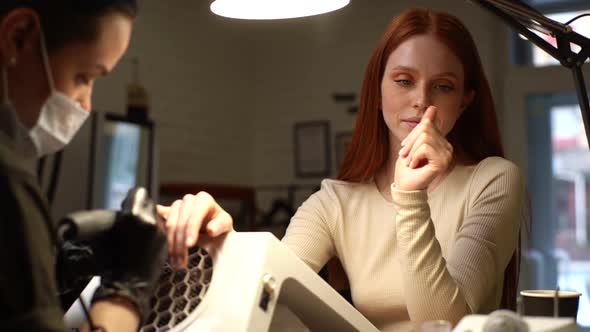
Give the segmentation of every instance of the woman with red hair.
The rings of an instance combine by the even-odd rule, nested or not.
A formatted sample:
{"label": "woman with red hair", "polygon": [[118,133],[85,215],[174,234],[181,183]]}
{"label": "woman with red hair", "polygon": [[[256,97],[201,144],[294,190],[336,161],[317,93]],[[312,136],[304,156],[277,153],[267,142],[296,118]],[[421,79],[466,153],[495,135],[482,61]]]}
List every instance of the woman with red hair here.
{"label": "woman with red hair", "polygon": [[[473,39],[462,23],[453,16],[421,9],[410,9],[395,18],[385,32],[369,62],[362,89],[360,107],[354,133],[337,180],[324,180],[320,190],[303,203],[291,221],[283,242],[314,270],[319,271],[331,258],[338,257],[350,283],[353,303],[359,311],[383,331],[409,330],[425,321],[443,319],[455,324],[464,316],[471,313],[486,313],[501,307],[514,308],[518,271],[519,228],[524,206],[524,180],[518,168],[504,158],[491,93]],[[207,221],[207,231],[215,236],[231,230],[231,220],[209,195],[202,194],[201,204],[190,200],[177,201],[171,208],[160,206],[175,240],[171,241],[172,255],[185,256],[184,239],[188,237],[193,244],[202,221]]]}
{"label": "woman with red hair", "polygon": [[340,260],[349,280],[354,305],[380,329],[389,331],[410,329],[424,321],[442,319],[456,323],[466,314],[491,312],[501,306],[513,308],[517,281],[516,255],[519,242],[519,228],[524,205],[524,180],[518,168],[504,158],[491,93],[473,39],[462,23],[451,15],[420,9],[410,9],[395,18],[385,32],[368,64],[361,94],[360,108],[353,135],[337,180],[323,180],[321,189],[303,204],[292,219],[283,241],[313,269],[319,270],[334,256]]}

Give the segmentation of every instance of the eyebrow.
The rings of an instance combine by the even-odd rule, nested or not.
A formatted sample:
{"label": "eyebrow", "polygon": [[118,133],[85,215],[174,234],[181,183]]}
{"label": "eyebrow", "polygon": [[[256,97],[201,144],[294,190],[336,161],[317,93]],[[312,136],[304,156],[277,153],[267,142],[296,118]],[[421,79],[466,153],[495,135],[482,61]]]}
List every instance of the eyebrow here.
{"label": "eyebrow", "polygon": [[[417,72],[417,70],[413,68],[405,66],[398,65],[393,68],[392,67],[392,71],[404,71]],[[456,79],[458,79],[458,76],[454,73],[449,71],[447,72],[443,72],[435,75],[433,75],[437,77],[450,76]]]}
{"label": "eyebrow", "polygon": [[391,69],[393,70],[391,71],[396,70],[410,71],[414,72],[418,70],[415,69],[410,67],[398,65]]}

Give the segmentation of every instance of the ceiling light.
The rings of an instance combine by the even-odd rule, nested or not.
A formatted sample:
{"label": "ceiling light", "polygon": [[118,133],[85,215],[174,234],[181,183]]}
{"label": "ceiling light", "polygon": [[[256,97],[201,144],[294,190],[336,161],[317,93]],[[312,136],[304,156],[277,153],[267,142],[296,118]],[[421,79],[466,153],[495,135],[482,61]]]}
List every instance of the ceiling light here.
{"label": "ceiling light", "polygon": [[210,7],[212,12],[218,15],[230,18],[256,20],[283,19],[310,16],[329,12],[337,10],[347,5],[351,0],[215,0]]}

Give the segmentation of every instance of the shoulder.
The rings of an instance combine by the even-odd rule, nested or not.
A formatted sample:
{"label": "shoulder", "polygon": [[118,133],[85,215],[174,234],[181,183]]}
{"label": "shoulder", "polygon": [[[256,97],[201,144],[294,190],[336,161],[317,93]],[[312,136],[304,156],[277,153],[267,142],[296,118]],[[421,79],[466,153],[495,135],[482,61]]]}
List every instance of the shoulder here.
{"label": "shoulder", "polygon": [[320,189],[314,193],[304,202],[298,211],[298,213],[310,212],[315,214],[324,216],[330,220],[336,220],[341,216],[343,208],[352,206],[364,197],[368,196],[366,194],[370,187],[369,183],[356,183],[330,179],[322,180]]}
{"label": "shoulder", "polygon": [[0,143],[0,176],[3,182],[5,181],[10,182],[17,182],[28,183],[35,182],[36,177],[33,171],[34,162],[30,160],[26,160],[4,145]]}
{"label": "shoulder", "polygon": [[362,196],[371,190],[372,186],[370,182],[366,183],[350,182],[332,179],[324,179],[321,183],[321,187],[317,194],[328,197],[332,200],[340,202],[346,201],[353,200],[357,197]]}
{"label": "shoulder", "polygon": [[348,192],[352,192],[360,190],[364,190],[371,184],[367,182],[351,182],[333,179],[325,179],[321,181],[321,189],[332,190],[330,191]]}
{"label": "shoulder", "polygon": [[477,164],[473,166],[473,170],[469,183],[471,195],[478,196],[487,192],[493,192],[495,196],[523,196],[525,189],[525,181],[522,173],[519,167],[512,162],[504,158],[498,157],[488,157]]}
{"label": "shoulder", "polygon": [[508,172],[506,173],[516,172],[520,173],[520,168],[511,161],[501,157],[494,156],[492,157],[488,157],[482,160],[475,165],[476,172],[483,173],[501,173]]}
{"label": "shoulder", "polygon": [[524,184],[522,172],[519,167],[512,162],[504,158],[492,156],[484,159],[474,166],[474,169],[471,180],[472,184],[484,184],[497,181],[504,182],[502,181],[517,182],[520,184]]}
{"label": "shoulder", "polygon": [[[0,198],[4,204],[5,208],[0,211],[0,215],[7,218],[23,219],[28,223],[33,218],[36,222],[40,218],[44,218],[51,220],[46,199],[39,186],[36,175],[32,171],[32,164],[16,155],[0,144]],[[32,225],[37,225],[32,220]]]}
{"label": "shoulder", "polygon": [[0,189],[2,193],[2,196],[15,196],[15,198],[23,198],[19,196],[27,196],[32,195],[36,198],[41,195],[39,190],[36,176],[32,170],[32,165],[28,165],[25,161],[20,159],[15,155],[2,150],[0,145]]}

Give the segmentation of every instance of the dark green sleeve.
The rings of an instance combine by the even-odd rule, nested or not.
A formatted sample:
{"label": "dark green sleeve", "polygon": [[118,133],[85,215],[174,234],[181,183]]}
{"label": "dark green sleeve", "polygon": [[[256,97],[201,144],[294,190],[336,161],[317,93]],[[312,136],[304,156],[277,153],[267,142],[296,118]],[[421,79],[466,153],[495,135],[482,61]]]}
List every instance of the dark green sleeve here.
{"label": "dark green sleeve", "polygon": [[66,331],[63,321],[63,313],[57,296],[54,263],[54,244],[52,240],[52,231],[46,205],[36,185],[31,181],[16,174],[8,175],[3,173],[0,177],[0,200],[1,204],[0,215],[0,264],[2,264],[0,276],[0,326],[2,331]]}

